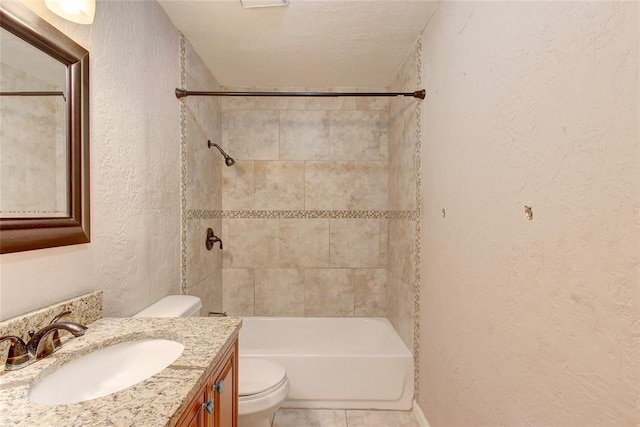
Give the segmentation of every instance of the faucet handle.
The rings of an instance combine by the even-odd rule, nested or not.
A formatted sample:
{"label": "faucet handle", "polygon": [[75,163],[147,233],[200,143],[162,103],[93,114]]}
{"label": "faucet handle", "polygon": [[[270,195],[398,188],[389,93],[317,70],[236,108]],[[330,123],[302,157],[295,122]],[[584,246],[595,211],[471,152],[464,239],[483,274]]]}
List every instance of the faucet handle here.
{"label": "faucet handle", "polygon": [[67,311],[62,312],[57,315],[51,320],[49,324],[52,324],[57,322],[64,316],[65,316],[72,313],[71,312],[70,310],[65,310]]}
{"label": "faucet handle", "polygon": [[27,346],[20,337],[8,335],[10,336],[6,336],[0,337],[0,343],[6,340],[10,340],[10,346],[5,365],[5,370],[10,370],[19,369],[28,365],[33,362],[33,358],[28,351]]}
{"label": "faucet handle", "polygon": [[63,329],[74,335],[75,337],[82,336],[88,328],[86,326],[71,322],[56,322],[56,323],[46,326],[37,332],[35,334],[26,345],[28,352],[35,357],[36,360],[46,356],[54,352],[59,347],[54,347],[53,342],[53,335],[56,330]]}
{"label": "faucet handle", "polygon": [[[54,330],[51,343],[52,348],[49,350],[52,352],[56,351],[60,347],[62,346],[62,341],[58,330]],[[57,315],[50,321],[49,325],[56,323],[63,317],[71,313],[70,309],[62,312]],[[34,335],[30,335],[31,338]]]}

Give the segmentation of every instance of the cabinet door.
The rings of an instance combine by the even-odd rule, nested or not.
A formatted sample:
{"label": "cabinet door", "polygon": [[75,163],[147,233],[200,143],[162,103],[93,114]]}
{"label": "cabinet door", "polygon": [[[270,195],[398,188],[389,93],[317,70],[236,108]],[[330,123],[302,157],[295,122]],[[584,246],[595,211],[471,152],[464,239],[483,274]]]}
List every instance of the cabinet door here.
{"label": "cabinet door", "polygon": [[178,427],[209,427],[207,424],[207,415],[206,410],[203,405],[205,405],[207,401],[207,384],[200,389],[187,408],[176,425]]}
{"label": "cabinet door", "polygon": [[237,349],[234,349],[229,358],[225,361],[222,369],[214,378],[212,385],[212,391],[215,403],[214,422],[214,427],[236,427],[237,423],[237,400],[238,396],[237,392],[238,388],[237,382],[238,378],[237,373],[238,360]]}

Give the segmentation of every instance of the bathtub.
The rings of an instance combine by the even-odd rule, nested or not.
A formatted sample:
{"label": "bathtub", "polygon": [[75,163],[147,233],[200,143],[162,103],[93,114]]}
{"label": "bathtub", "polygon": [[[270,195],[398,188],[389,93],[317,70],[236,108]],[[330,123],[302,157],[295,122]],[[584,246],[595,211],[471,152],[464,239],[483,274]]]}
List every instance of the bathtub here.
{"label": "bathtub", "polygon": [[412,408],[413,392],[413,357],[389,321],[384,318],[291,318],[245,317],[240,331],[239,350],[241,357],[257,357],[277,362],[285,368],[291,386],[289,396],[282,406],[289,408],[372,409],[407,410]]}

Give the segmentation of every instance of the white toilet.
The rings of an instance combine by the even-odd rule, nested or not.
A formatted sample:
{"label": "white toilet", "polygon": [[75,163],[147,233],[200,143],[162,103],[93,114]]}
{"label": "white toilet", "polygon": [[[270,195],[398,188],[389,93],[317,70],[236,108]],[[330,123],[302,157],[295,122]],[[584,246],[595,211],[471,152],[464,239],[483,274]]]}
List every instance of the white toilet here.
{"label": "white toilet", "polygon": [[[274,362],[252,357],[244,357],[240,353],[238,370],[239,376],[239,394],[238,407],[239,417],[238,422],[240,427],[270,427],[275,413],[289,393],[289,382],[283,367]],[[200,310],[202,306],[200,298],[187,295],[169,295],[136,314],[134,317],[196,317],[200,315]]]}

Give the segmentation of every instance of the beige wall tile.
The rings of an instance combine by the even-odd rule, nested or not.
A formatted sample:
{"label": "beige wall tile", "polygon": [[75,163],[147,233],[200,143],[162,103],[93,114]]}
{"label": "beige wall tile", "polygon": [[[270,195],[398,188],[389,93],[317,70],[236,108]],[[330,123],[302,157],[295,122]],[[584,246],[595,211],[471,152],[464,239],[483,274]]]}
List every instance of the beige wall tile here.
{"label": "beige wall tile", "polygon": [[415,105],[410,105],[400,100],[392,100],[391,105],[391,119],[388,126],[389,138],[389,206],[391,210],[416,210],[416,154],[417,110]]}
{"label": "beige wall tile", "polygon": [[[305,99],[306,103],[305,104],[307,110],[356,110],[356,98],[352,97],[310,97]],[[352,87],[339,87],[335,88],[307,88],[306,92],[354,92],[357,90]]]}
{"label": "beige wall tile", "polygon": [[[202,126],[199,121],[205,120],[198,116],[202,112],[187,110],[187,140],[186,149],[187,153],[186,186],[187,209],[213,209],[214,203],[220,208],[221,201],[220,182],[222,157],[217,153],[211,152],[207,145],[207,140],[212,139],[212,135],[220,134],[219,129],[217,132]],[[213,111],[207,113],[213,115]]]}
{"label": "beige wall tile", "polygon": [[279,262],[279,230],[278,219],[228,219],[229,233],[228,242],[224,242],[226,255],[223,260],[223,266],[226,268],[265,268],[277,266]]}
{"label": "beige wall tile", "polygon": [[389,220],[388,245],[388,256],[387,265],[389,270],[406,282],[413,282],[415,275],[415,248],[416,222],[409,220]]}
{"label": "beige wall tile", "polygon": [[330,116],[330,151],[331,159],[338,160],[380,160],[381,146],[387,142],[386,121],[387,113],[375,111],[331,111]]}
{"label": "beige wall tile", "polygon": [[353,271],[354,277],[354,294],[355,302],[354,315],[365,317],[382,317],[386,316],[387,291],[387,271],[384,269],[359,269]]}
{"label": "beige wall tile", "polygon": [[[257,98],[253,97],[222,97],[222,110],[248,110],[255,109],[256,103]],[[228,92],[245,92],[252,91],[255,89],[249,88],[229,87],[225,87],[221,89]]]}
{"label": "beige wall tile", "polygon": [[389,163],[389,202],[390,210],[416,210],[416,180],[415,151],[404,150],[391,155]]}
{"label": "beige wall tile", "polygon": [[370,162],[314,162],[305,163],[305,209],[310,210],[387,210],[387,163],[382,161]]}
{"label": "beige wall tile", "polygon": [[379,234],[380,239],[379,243],[380,257],[380,267],[387,267],[388,259],[388,220],[385,218],[379,220],[380,229]]}
{"label": "beige wall tile", "polygon": [[229,219],[221,219],[221,234],[220,238],[221,238],[225,246],[222,252],[222,264],[223,268],[228,267],[231,265],[232,258],[231,254],[230,237],[230,230]]}
{"label": "beige wall tile", "polygon": [[255,269],[255,315],[260,316],[304,316],[304,278],[301,270],[295,269]]}
{"label": "beige wall tile", "polygon": [[329,267],[329,219],[280,219],[280,263],[282,267],[308,267],[316,268]]}
{"label": "beige wall tile", "polygon": [[[185,51],[185,84],[186,88],[205,87],[210,91],[221,90],[221,87],[208,68],[204,64],[202,60],[198,54],[188,42]],[[188,104],[192,104],[199,101],[208,99],[220,103],[219,99],[214,98],[196,97],[188,97]]]}
{"label": "beige wall tile", "polygon": [[413,282],[409,283],[405,282],[392,273],[387,275],[387,316],[409,350],[413,353],[413,338],[414,324],[413,320],[414,308],[414,299],[415,295]]}
{"label": "beige wall tile", "polygon": [[[358,110],[381,111],[387,111],[389,107],[389,97],[360,97],[356,99],[356,107]],[[388,92],[391,91],[387,88],[359,88],[356,92]]]}
{"label": "beige wall tile", "polygon": [[304,286],[305,316],[353,316],[354,310],[354,290],[352,270],[348,269],[309,269],[304,271]]}
{"label": "beige wall tile", "polygon": [[206,220],[188,220],[187,225],[186,247],[187,251],[187,266],[186,289],[187,293],[201,298],[203,306],[202,312],[219,311],[222,306],[222,291],[221,262],[222,254],[217,246],[209,252],[205,246],[206,229],[210,227],[218,233],[221,229],[221,219],[208,219]]}
{"label": "beige wall tile", "polygon": [[268,110],[264,111],[244,110],[228,110],[226,123],[227,127],[227,135],[228,152],[230,156],[237,160],[277,160],[279,149],[279,112]]}
{"label": "beige wall tile", "polygon": [[227,210],[253,210],[255,206],[254,198],[255,194],[254,175],[254,161],[237,161],[233,166],[222,168],[222,209]]}
{"label": "beige wall tile", "polygon": [[330,261],[331,267],[352,267],[376,268],[380,267],[380,221],[377,219],[330,219]]}
{"label": "beige wall tile", "polygon": [[[288,110],[305,110],[305,99],[302,97],[258,97],[255,101],[255,109]],[[305,92],[304,88],[259,88],[255,91],[278,92]]]}
{"label": "beige wall tile", "polygon": [[254,269],[222,269],[222,298],[223,310],[230,315],[249,316],[254,315]]}
{"label": "beige wall tile", "polygon": [[324,160],[329,158],[329,114],[325,111],[282,111],[280,114],[280,159],[303,160]]}
{"label": "beige wall tile", "polygon": [[215,297],[213,278],[208,277],[194,284],[187,286],[185,290],[188,295],[192,295],[200,298],[202,305],[200,312],[201,316],[207,316],[209,311],[220,311],[222,307],[221,300]]}
{"label": "beige wall tile", "polygon": [[292,161],[282,162],[271,161],[269,162],[256,162],[254,167],[255,179],[255,208],[261,210],[291,210],[304,209],[304,163]]}

